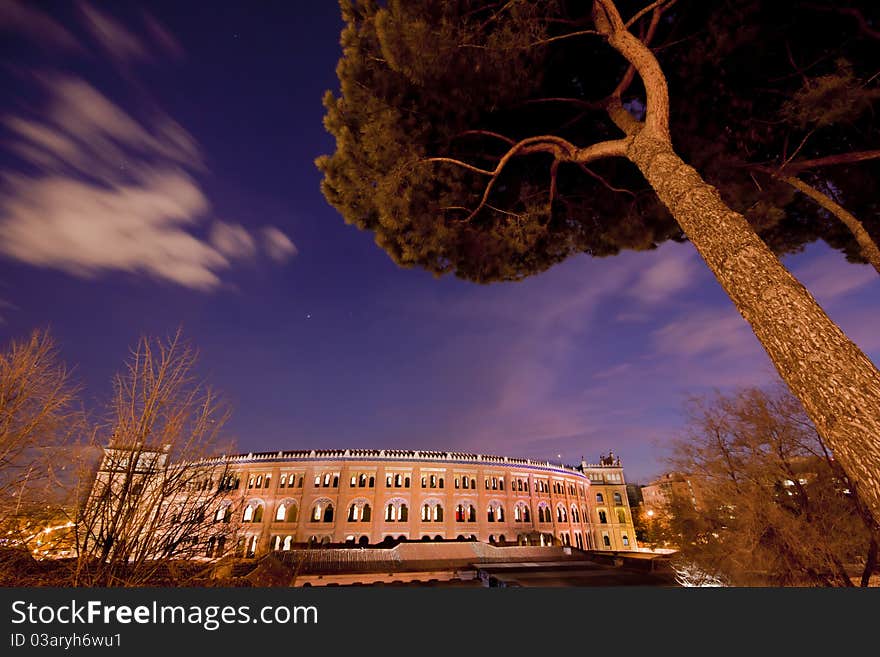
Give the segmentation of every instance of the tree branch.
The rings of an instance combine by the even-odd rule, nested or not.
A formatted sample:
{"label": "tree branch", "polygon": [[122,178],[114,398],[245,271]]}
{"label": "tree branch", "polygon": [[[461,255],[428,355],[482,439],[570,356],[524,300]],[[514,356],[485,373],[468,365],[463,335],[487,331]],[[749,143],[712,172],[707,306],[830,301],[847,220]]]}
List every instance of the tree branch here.
{"label": "tree branch", "polygon": [[880,150],[868,150],[827,156],[819,158],[797,161],[785,165],[784,170],[786,173],[795,174],[811,168],[841,164],[846,164],[875,159],[880,158]]}

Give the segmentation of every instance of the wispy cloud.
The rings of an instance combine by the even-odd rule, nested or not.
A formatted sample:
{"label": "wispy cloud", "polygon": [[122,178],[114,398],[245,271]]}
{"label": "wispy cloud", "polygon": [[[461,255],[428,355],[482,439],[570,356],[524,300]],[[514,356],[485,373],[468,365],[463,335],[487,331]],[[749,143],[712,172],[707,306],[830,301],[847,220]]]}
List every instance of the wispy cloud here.
{"label": "wispy cloud", "polygon": [[869,265],[855,265],[846,261],[842,254],[835,252],[829,252],[820,256],[814,257],[805,264],[797,268],[795,275],[821,303],[833,302],[838,298],[877,282],[878,278],[877,272]]}
{"label": "wispy cloud", "polygon": [[[36,111],[0,118],[5,134],[0,145],[18,159],[19,167],[0,174],[0,254],[32,265],[58,269],[77,276],[94,276],[111,270],[145,275],[198,290],[213,290],[221,285],[220,273],[232,267],[233,261],[263,256],[280,264],[298,253],[291,239],[272,225],[253,229],[212,219],[212,207],[197,177],[208,169],[201,148],[192,134],[156,106],[143,116],[133,116],[79,76],[46,73],[32,76],[45,101]],[[128,62],[150,56],[147,42],[89,4],[80,5],[90,31],[115,61]],[[27,25],[29,36],[45,32],[62,44],[69,34],[40,12],[13,3],[0,6],[14,8],[6,24]],[[182,51],[171,35],[153,18],[144,16],[149,32],[165,51]]]}
{"label": "wispy cloud", "polygon": [[666,300],[680,293],[691,285],[694,281],[697,265],[695,253],[690,249],[664,249],[656,262],[644,270],[638,277],[631,289],[632,296],[641,301],[648,304],[655,304]]}
{"label": "wispy cloud", "polygon": [[58,22],[45,13],[35,8],[33,4],[17,0],[0,0],[0,32],[15,32],[26,36],[42,47],[71,51],[80,51],[82,47],[74,35]]}
{"label": "wispy cloud", "polygon": [[88,3],[80,3],[80,8],[85,18],[85,23],[94,38],[110,56],[120,63],[127,63],[132,61],[148,59],[150,55],[149,50],[144,42],[120,23]]}

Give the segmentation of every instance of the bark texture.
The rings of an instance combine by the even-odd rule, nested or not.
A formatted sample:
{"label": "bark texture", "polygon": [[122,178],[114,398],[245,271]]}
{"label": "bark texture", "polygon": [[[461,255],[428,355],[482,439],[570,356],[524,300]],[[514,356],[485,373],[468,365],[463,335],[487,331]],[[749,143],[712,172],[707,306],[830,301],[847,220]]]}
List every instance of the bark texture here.
{"label": "bark texture", "polygon": [[802,284],[793,277],[755,233],[744,217],[726,206],[715,188],[703,181],[699,174],[676,154],[667,140],[653,137],[648,130],[644,130],[630,141],[627,157],[636,164],[691,241],[764,347],[780,375],[803,404],[819,433],[830,447],[876,519],[880,519],[880,373],[871,361],[831,320]]}

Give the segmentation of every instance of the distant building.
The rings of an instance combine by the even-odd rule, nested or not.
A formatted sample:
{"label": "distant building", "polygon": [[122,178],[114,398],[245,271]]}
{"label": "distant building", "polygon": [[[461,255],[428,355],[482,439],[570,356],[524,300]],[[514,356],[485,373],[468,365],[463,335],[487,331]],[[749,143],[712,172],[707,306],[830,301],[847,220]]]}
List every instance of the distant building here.
{"label": "distant building", "polygon": [[649,517],[666,512],[673,500],[686,500],[693,506],[694,510],[699,510],[701,504],[700,500],[699,487],[693,479],[682,473],[670,472],[662,475],[648,485],[641,487],[641,491],[644,513]]}
{"label": "distant building", "polygon": [[[204,473],[204,485],[195,487],[197,491],[224,491],[216,509],[211,509],[201,531],[191,537],[192,544],[202,545],[204,557],[216,557],[232,548],[238,556],[247,557],[309,545],[345,544],[366,546],[408,540],[473,540],[500,545],[563,545],[588,550],[626,551],[636,549],[634,528],[621,461],[610,453],[594,465],[583,461],[576,468],[543,461],[457,452],[349,449],[251,453],[168,466],[161,454],[136,467],[147,478],[138,484],[150,489],[148,473],[156,468],[195,468]],[[123,454],[110,449],[96,480],[96,490],[114,490],[114,473],[133,467]],[[228,524],[236,525],[234,547],[226,540]]]}

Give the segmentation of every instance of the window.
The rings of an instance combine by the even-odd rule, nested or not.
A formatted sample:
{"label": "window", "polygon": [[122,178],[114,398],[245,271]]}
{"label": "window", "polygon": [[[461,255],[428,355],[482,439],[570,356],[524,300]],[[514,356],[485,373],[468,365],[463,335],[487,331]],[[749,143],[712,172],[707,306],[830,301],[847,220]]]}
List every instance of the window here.
{"label": "window", "polygon": [[390,488],[391,486],[392,488],[392,474],[391,476],[390,474],[386,476],[386,487]]}
{"label": "window", "polygon": [[605,547],[609,547],[611,546],[610,539],[607,533],[603,532],[602,539],[603,537],[603,543]]}
{"label": "window", "polygon": [[350,479],[350,487],[355,487],[357,482],[357,477],[356,475],[352,475]]}
{"label": "window", "polygon": [[421,488],[423,488],[423,489],[427,487],[427,478],[426,476],[422,476],[421,479]]}
{"label": "window", "polygon": [[248,488],[250,489],[254,487],[254,481],[255,479],[253,475],[250,475],[248,481]]}
{"label": "window", "polygon": [[271,475],[266,475],[264,482],[264,488],[268,488],[270,487],[271,479]]}
{"label": "window", "polygon": [[455,489],[459,489],[460,487],[460,479],[459,477],[455,477],[454,480],[454,487]]}
{"label": "window", "polygon": [[464,489],[468,489],[470,486],[470,482],[468,478],[466,477],[464,478],[463,479],[463,487]]}
{"label": "window", "polygon": [[358,508],[356,504],[352,504],[349,508],[348,516],[347,517],[347,521],[352,522],[358,520]]}
{"label": "window", "polygon": [[627,535],[625,534],[623,535],[622,536],[622,542],[624,546],[629,546],[629,540]]}
{"label": "window", "polygon": [[604,497],[602,493],[596,493],[596,502],[601,504],[604,503]]}
{"label": "window", "polygon": [[618,522],[622,524],[626,523],[626,515],[624,509],[620,508],[617,511]]}
{"label": "window", "polygon": [[445,488],[444,487],[444,478],[442,477],[440,477],[438,481],[438,487],[441,489]]}
{"label": "window", "polygon": [[367,482],[368,480],[366,475],[362,473],[359,477],[358,480],[358,487],[365,487],[367,486]]}
{"label": "window", "polygon": [[275,521],[284,521],[286,516],[286,504],[282,503],[278,505],[275,516]]}
{"label": "window", "polygon": [[279,488],[286,488],[287,474],[281,474],[279,482]]}
{"label": "window", "polygon": [[332,504],[327,504],[327,505],[324,511],[323,518],[323,522],[328,523],[333,522],[334,516],[334,510]]}
{"label": "window", "polygon": [[608,522],[607,521],[606,513],[603,509],[598,512],[600,523],[604,524]]}
{"label": "window", "polygon": [[621,505],[622,503],[622,497],[620,493],[618,492],[614,492],[613,494],[614,504],[617,505]]}
{"label": "window", "polygon": [[242,518],[242,522],[245,523],[252,522],[250,523],[262,522],[263,506],[260,502],[252,502],[247,505],[244,511]]}
{"label": "window", "polygon": [[434,522],[443,522],[443,507],[439,503],[434,506]]}
{"label": "window", "polygon": [[400,474],[396,474],[394,478],[394,483],[395,487],[401,487],[402,483],[402,477]]}
{"label": "window", "polygon": [[371,508],[369,504],[364,504],[361,515],[361,522],[367,522],[371,521]]}

